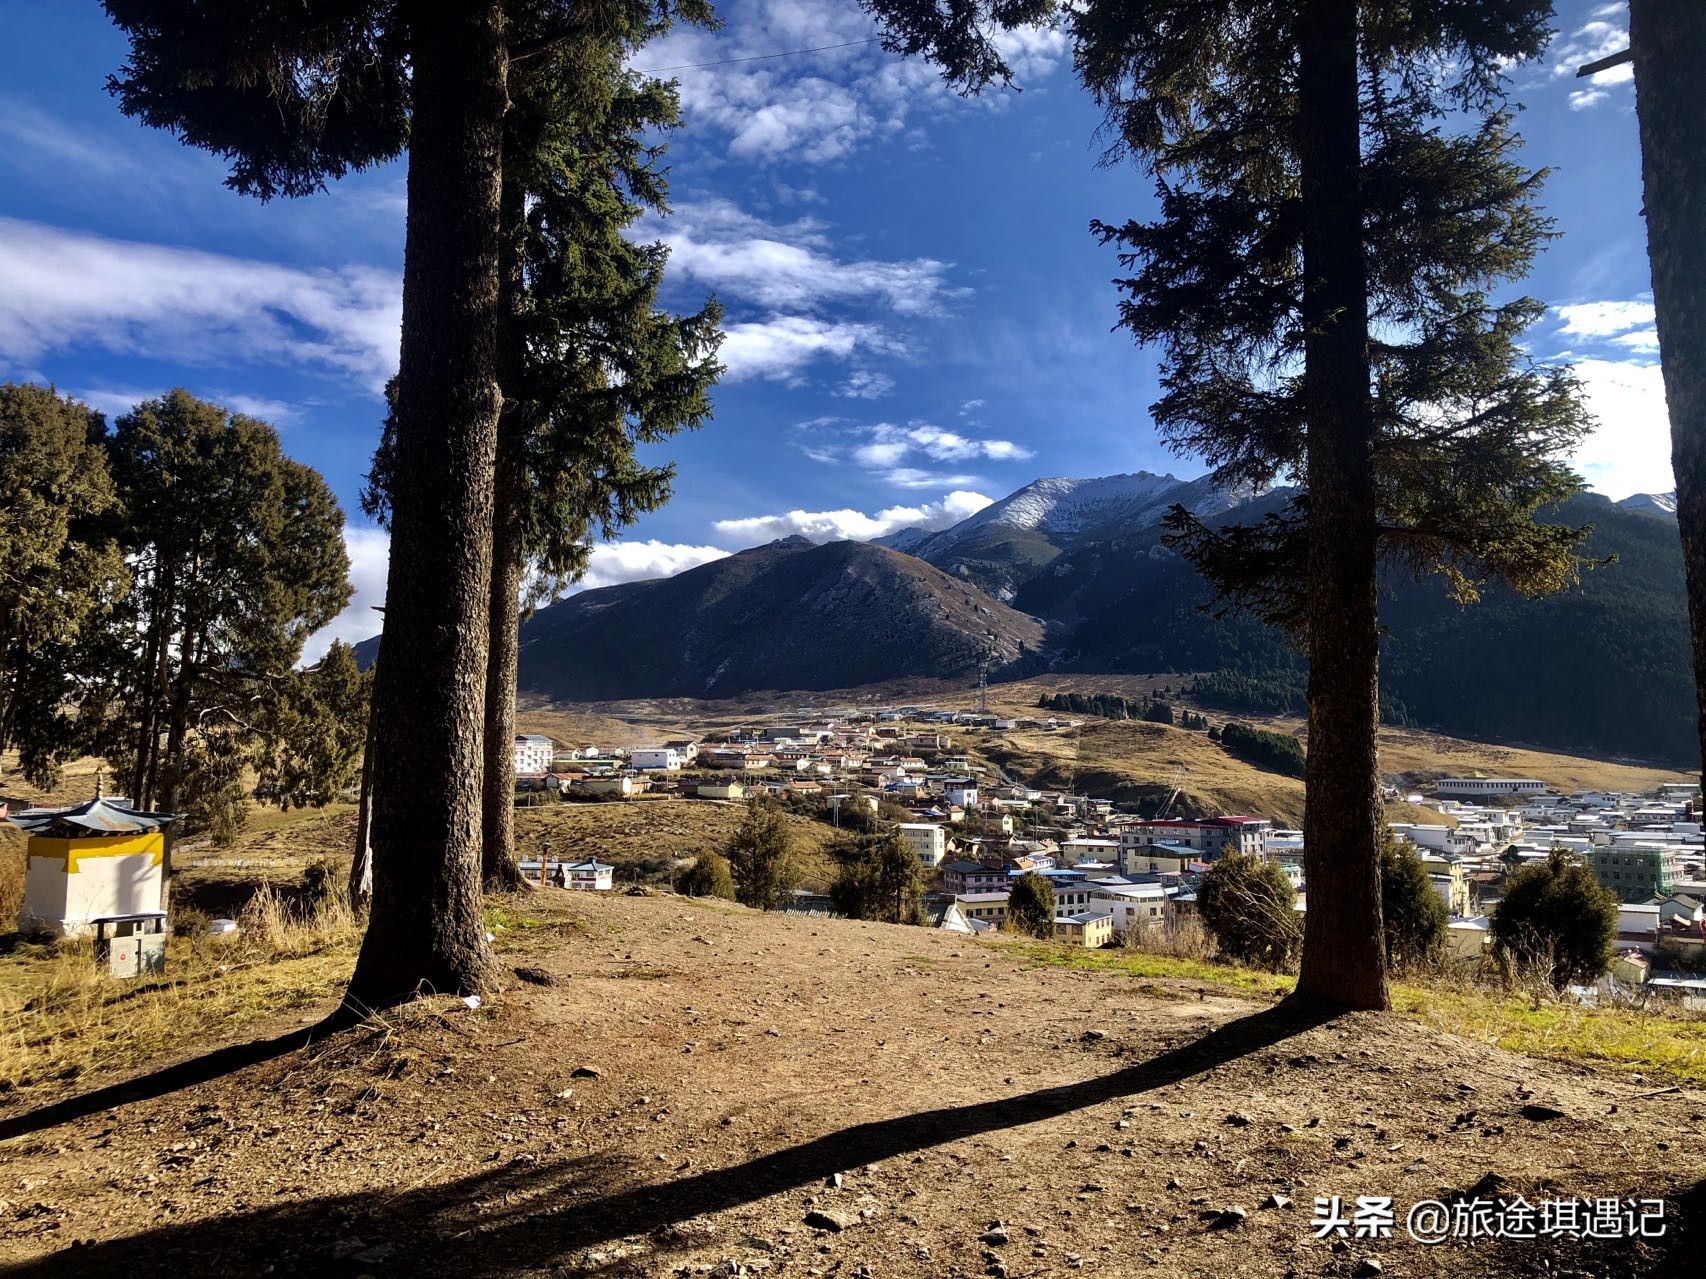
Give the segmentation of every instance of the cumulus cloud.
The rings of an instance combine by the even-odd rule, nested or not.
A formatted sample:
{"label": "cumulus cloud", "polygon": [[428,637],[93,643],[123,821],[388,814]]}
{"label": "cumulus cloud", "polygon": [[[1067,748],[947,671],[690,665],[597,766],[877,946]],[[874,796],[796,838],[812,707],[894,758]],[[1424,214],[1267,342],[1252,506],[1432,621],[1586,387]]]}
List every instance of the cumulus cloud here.
{"label": "cumulus cloud", "polygon": [[[1602,4],[1591,13],[1589,21],[1566,36],[1557,37],[1547,55],[1553,79],[1575,77],[1579,67],[1629,48],[1626,4]],[[1569,92],[1569,108],[1574,111],[1590,109],[1612,99],[1615,86],[1633,83],[1633,65],[1626,62],[1588,77],[1585,87]]]}
{"label": "cumulus cloud", "polygon": [[400,276],[365,265],[333,270],[308,270],[196,250],[120,240],[0,217],[0,360],[11,367],[72,345],[196,365],[214,359],[315,367],[379,390],[396,365],[400,322]]}
{"label": "cumulus cloud", "polygon": [[[352,644],[380,633],[383,617],[374,609],[384,603],[388,570],[389,535],[382,529],[346,526],[343,537],[351,565],[350,580],[355,593],[350,603],[336,619],[310,637],[303,654],[304,664],[319,660],[336,638]],[[591,547],[589,568],[583,579],[569,588],[567,595],[586,589],[669,576],[728,555],[729,551],[715,546],[671,544],[655,540],[597,543]]]}
{"label": "cumulus cloud", "polygon": [[903,354],[906,347],[874,323],[850,321],[835,322],[800,316],[780,316],[765,320],[725,324],[725,340],[718,356],[726,368],[725,380],[736,381],[752,377],[786,380],[797,377],[806,366],[823,357],[845,359],[863,351],[874,354]]}
{"label": "cumulus cloud", "polygon": [[835,394],[841,398],[874,399],[881,398],[894,390],[895,383],[892,378],[884,374],[864,369],[856,369],[837,389]]}
{"label": "cumulus cloud", "polygon": [[1030,448],[1010,440],[974,437],[925,422],[862,425],[835,418],[819,418],[796,428],[810,433],[797,443],[810,459],[828,464],[852,463],[870,469],[889,484],[903,488],[966,487],[984,482],[978,475],[926,469],[920,462],[959,463],[982,460],[1006,462],[1027,460],[1034,455]]}
{"label": "cumulus cloud", "polygon": [[870,515],[850,508],[825,511],[794,510],[786,513],[717,521],[714,526],[718,536],[741,546],[755,545],[798,534],[817,542],[844,540],[868,541],[912,526],[933,530],[949,527],[991,504],[992,499],[977,492],[955,490],[938,501],[915,506],[892,506]]}
{"label": "cumulus cloud", "polygon": [[1577,360],[1573,366],[1583,385],[1589,405],[1599,422],[1598,429],[1585,441],[1573,460],[1590,487],[1616,500],[1638,492],[1666,492],[1676,487],[1670,461],[1670,429],[1660,367],[1656,363],[1594,359]]}
{"label": "cumulus cloud", "polygon": [[678,206],[668,218],[647,223],[645,229],[669,246],[671,272],[774,310],[815,310],[832,302],[875,301],[900,314],[928,314],[939,309],[942,298],[951,294],[944,278],[950,264],[927,258],[891,261],[838,259],[828,245],[824,224],[807,217],[788,224],[772,224],[745,212],[729,201],[719,199]]}
{"label": "cumulus cloud", "polygon": [[335,639],[352,645],[378,634],[382,627],[382,615],[374,609],[384,604],[388,567],[389,537],[382,528],[345,526],[342,536],[350,563],[350,580],[354,593],[349,604],[334,620],[311,636],[305,646],[302,661],[307,665],[319,660]]}
{"label": "cumulus cloud", "polygon": [[726,556],[729,551],[715,546],[664,543],[655,539],[642,541],[623,541],[596,544],[591,548],[589,568],[583,578],[574,589],[585,589],[670,576]]}
{"label": "cumulus cloud", "polygon": [[1572,336],[1603,338],[1654,324],[1655,310],[1652,301],[1637,300],[1593,301],[1554,307],[1553,311],[1562,323],[1561,333]]}
{"label": "cumulus cloud", "polygon": [[[278,427],[287,426],[301,415],[299,406],[286,401],[243,393],[232,393],[216,389],[210,390],[191,388],[191,393],[234,413],[256,418]],[[97,388],[74,392],[76,398],[107,415],[109,419],[124,415],[141,402],[163,396],[170,388],[159,387],[150,389]]]}
{"label": "cumulus cloud", "polygon": [[[636,66],[679,78],[683,108],[691,128],[712,130],[726,137],[730,156],[756,163],[818,164],[841,160],[864,143],[901,135],[915,113],[965,105],[925,60],[886,54],[874,40],[878,29],[858,7],[829,0],[732,0],[718,9],[725,27],[714,33],[683,26],[641,54]],[[1026,29],[1000,35],[998,42],[1021,82],[1039,79],[1066,60],[1066,37],[1058,30]],[[994,92],[970,104],[975,109],[1001,106],[1003,96]],[[794,50],[810,50],[781,59],[766,56]]]}

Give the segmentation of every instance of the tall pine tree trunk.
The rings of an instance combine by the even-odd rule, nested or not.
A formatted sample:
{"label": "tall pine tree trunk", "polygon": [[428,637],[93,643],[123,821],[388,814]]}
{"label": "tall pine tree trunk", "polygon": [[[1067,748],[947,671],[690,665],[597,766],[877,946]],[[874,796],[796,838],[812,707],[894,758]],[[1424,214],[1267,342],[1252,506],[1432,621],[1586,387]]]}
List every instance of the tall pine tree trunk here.
{"label": "tall pine tree trunk", "polygon": [[1706,772],[1706,258],[1700,241],[1706,233],[1706,5],[1694,0],[1630,0],[1630,30],[1634,61],[1644,197],[1655,308],[1672,442],[1672,456],[1693,649],[1702,768]]}
{"label": "tall pine tree trunk", "polygon": [[499,366],[505,397],[499,420],[496,451],[491,580],[489,600],[489,652],[486,689],[482,859],[482,881],[491,889],[512,890],[524,887],[514,844],[515,777],[513,744],[519,629],[519,598],[522,578],[524,489],[527,481],[524,447],[527,405],[521,391],[526,337],[519,318],[523,291],[522,250],[524,203],[520,183],[509,179],[502,195],[499,303]]}
{"label": "tall pine tree trunk", "polygon": [[1377,744],[1377,514],[1373,459],[1374,434],[1368,349],[1368,302],[1360,188],[1360,126],[1357,0],[1305,0],[1299,16],[1299,137],[1305,282],[1303,301],[1307,412],[1309,726],[1304,833],[1307,906],[1304,949],[1296,996],[1299,1001],[1363,1009],[1387,1008],[1377,852],[1380,821]]}
{"label": "tall pine tree trunk", "polygon": [[490,988],[497,973],[485,939],[479,861],[482,744],[491,559],[492,473],[499,402],[496,347],[500,174],[506,72],[501,0],[470,0],[451,6],[416,0],[411,9],[412,110],[390,559],[382,650],[373,691],[371,808],[374,890],[370,921],[348,991],[350,1006],[384,1006],[422,990],[469,994]]}

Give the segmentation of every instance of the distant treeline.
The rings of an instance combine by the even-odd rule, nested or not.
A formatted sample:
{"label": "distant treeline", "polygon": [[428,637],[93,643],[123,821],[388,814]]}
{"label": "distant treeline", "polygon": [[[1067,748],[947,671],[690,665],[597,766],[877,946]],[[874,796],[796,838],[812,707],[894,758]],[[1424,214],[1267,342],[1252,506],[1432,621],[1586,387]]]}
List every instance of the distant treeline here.
{"label": "distant treeline", "polygon": [[1301,742],[1294,736],[1254,728],[1234,720],[1219,731],[1219,740],[1229,753],[1251,764],[1292,777],[1303,777],[1305,753]]}
{"label": "distant treeline", "polygon": [[1114,694],[1094,693],[1042,694],[1037,706],[1052,711],[1119,720],[1136,720],[1180,726],[1189,729],[1204,730],[1209,726],[1206,718],[1189,710],[1176,712],[1171,705],[1157,698],[1145,702],[1131,700]]}
{"label": "distant treeline", "polygon": [[[1307,670],[1300,666],[1293,668],[1269,669],[1252,672],[1222,669],[1197,676],[1186,689],[1189,695],[1202,704],[1225,710],[1278,715],[1305,715],[1307,711]],[[1380,711],[1382,723],[1402,727],[1414,726],[1405,704],[1383,690]]]}

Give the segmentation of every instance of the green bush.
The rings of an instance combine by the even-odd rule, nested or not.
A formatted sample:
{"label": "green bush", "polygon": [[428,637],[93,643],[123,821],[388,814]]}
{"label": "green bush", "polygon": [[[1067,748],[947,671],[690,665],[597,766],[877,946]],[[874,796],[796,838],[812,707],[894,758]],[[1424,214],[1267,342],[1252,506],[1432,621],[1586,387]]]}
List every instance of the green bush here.
{"label": "green bush", "polygon": [[829,891],[835,912],[846,917],[893,923],[921,923],[923,918],[920,899],[924,886],[923,870],[916,855],[898,834],[891,831],[859,847],[844,859]]}
{"label": "green bush", "polygon": [[1383,923],[1388,966],[1395,968],[1424,964],[1437,958],[1444,948],[1449,916],[1446,905],[1432,888],[1427,870],[1414,850],[1384,830],[1379,855]]}
{"label": "green bush", "polygon": [[1233,853],[1221,857],[1202,878],[1198,890],[1198,911],[1222,954],[1234,962],[1275,971],[1287,970],[1295,961],[1301,948],[1302,926],[1295,905],[1296,892],[1288,876],[1276,865],[1251,856]]}
{"label": "green bush", "polygon": [[694,865],[683,874],[678,884],[678,891],[685,896],[720,898],[733,901],[737,897],[729,860],[717,852],[708,851],[699,855]]}
{"label": "green bush", "polygon": [[1588,867],[1556,848],[1546,862],[1521,869],[1506,881],[1505,892],[1492,917],[1492,933],[1499,948],[1525,971],[1545,975],[1559,991],[1570,984],[1594,982],[1609,966],[1617,933],[1618,898],[1599,883]]}

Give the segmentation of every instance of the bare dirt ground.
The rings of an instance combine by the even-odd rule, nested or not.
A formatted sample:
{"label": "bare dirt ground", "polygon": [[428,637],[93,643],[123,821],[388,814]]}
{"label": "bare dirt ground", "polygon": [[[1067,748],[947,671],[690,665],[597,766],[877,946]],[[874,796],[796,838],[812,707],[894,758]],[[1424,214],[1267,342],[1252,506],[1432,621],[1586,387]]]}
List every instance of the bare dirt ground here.
{"label": "bare dirt ground", "polygon": [[[1033,966],[1015,945],[852,921],[772,916],[665,896],[609,897],[546,890],[513,904],[523,924],[500,935],[507,964],[542,970],[554,984],[517,983],[476,1011],[439,999],[301,1044],[305,1009],[261,1035],[92,1092],[0,1098],[0,1270],[37,1275],[1008,1275],[1351,1276],[1375,1259],[1387,1276],[1670,1274],[1701,1245],[1700,1093],[1664,1080],[1598,1073],[1511,1056],[1391,1018],[1361,1015],[1312,1024],[1193,985]],[[1314,1241],[1309,1225],[1315,1195],[1445,1198],[1478,1185],[1508,1196],[1668,1196],[1670,1234],[1658,1243],[1420,1245],[1401,1240]],[[1556,1108],[1557,1119],[1523,1117],[1532,1104]]]}

